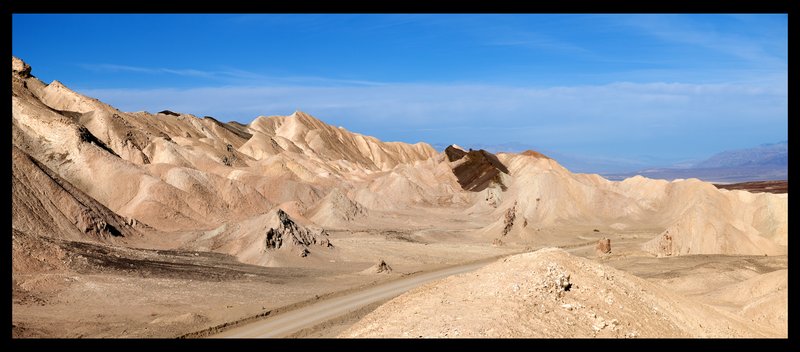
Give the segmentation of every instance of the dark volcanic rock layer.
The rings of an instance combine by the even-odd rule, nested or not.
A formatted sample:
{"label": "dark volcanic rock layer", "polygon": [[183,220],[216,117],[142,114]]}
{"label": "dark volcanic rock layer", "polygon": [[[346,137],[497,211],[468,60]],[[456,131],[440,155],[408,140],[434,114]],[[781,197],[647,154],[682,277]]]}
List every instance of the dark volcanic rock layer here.
{"label": "dark volcanic rock layer", "polygon": [[482,149],[476,151],[472,150],[466,152],[451,145],[446,148],[445,151],[449,161],[454,162],[462,159],[466,159],[454,168],[453,171],[459,183],[464,190],[477,192],[485,189],[494,183],[499,184],[505,191],[505,187],[500,178],[500,173],[509,173],[508,169],[499,160],[495,155]]}

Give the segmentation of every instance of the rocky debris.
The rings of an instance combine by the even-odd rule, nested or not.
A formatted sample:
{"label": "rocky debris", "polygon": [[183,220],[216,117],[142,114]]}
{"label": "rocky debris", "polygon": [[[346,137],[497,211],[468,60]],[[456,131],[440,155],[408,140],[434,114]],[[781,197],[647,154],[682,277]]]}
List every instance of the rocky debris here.
{"label": "rocky debris", "polygon": [[379,259],[375,264],[360,272],[360,274],[364,275],[385,274],[390,274],[393,270],[383,259]]}
{"label": "rocky debris", "polygon": [[595,248],[596,250],[597,255],[600,255],[607,254],[611,253],[611,240],[608,238],[603,238],[599,240],[598,241]]}
{"label": "rocky debris", "polygon": [[603,317],[595,315],[593,325],[592,323],[592,327],[596,333],[608,326],[608,323]]}
{"label": "rocky debris", "polygon": [[554,299],[558,300],[563,296],[564,292],[570,291],[572,284],[570,281],[570,274],[554,262],[547,263],[546,271],[543,276],[540,286],[542,288],[547,292],[553,295]]}
{"label": "rocky debris", "polygon": [[24,78],[28,78],[31,77],[31,66],[26,63],[20,59],[16,57],[12,56],[12,73],[16,74]]}
{"label": "rocky debris", "polygon": [[387,274],[392,272],[392,268],[382,259],[380,259],[378,263],[374,266],[376,274],[377,273],[385,273]]}
{"label": "rocky debris", "polygon": [[495,208],[496,208],[498,204],[502,201],[501,196],[501,190],[497,187],[490,187],[486,189],[486,194],[485,201],[491,206]]}
{"label": "rocky debris", "polygon": [[505,245],[504,244],[504,242],[499,238],[495,238],[492,243],[492,245],[496,247]]}
{"label": "rocky debris", "polygon": [[457,177],[459,183],[464,190],[478,192],[483,190],[492,185],[499,185],[504,191],[506,188],[500,176],[501,173],[509,174],[507,167],[501,163],[495,155],[482,149],[476,151],[472,150],[466,152],[452,145],[445,149],[449,161],[461,161],[458,165],[453,168],[454,175]]}
{"label": "rocky debris", "polygon": [[265,241],[265,246],[267,250],[279,249],[285,247],[300,248],[299,256],[305,257],[311,253],[308,246],[314,245],[326,248],[334,248],[328,237],[329,235],[324,229],[312,229],[300,226],[296,223],[282,210],[278,208],[277,215],[279,222],[276,227],[272,227],[267,231]]}
{"label": "rocky debris", "polygon": [[228,156],[223,156],[221,157],[221,161],[224,165],[228,166],[232,166],[234,161],[236,160],[236,156],[235,155],[229,158]]}
{"label": "rocky debris", "polygon": [[513,227],[516,216],[516,212],[517,202],[515,201],[511,208],[507,210],[504,216],[504,227],[502,231],[502,236],[506,236],[510,231]]}
{"label": "rocky debris", "polygon": [[230,144],[226,144],[226,149],[227,155],[223,155],[220,159],[223,164],[230,167],[239,164],[241,164],[237,166],[242,166],[242,163],[239,163],[239,158],[237,155],[237,151],[234,146]]}
{"label": "rocky debris", "polygon": [[[459,275],[427,285],[424,289],[413,290],[393,299],[365,316],[342,333],[341,337],[399,337],[408,331],[413,336],[443,337],[445,333],[458,329],[464,337],[480,338],[533,337],[577,338],[666,337],[724,337],[767,336],[761,326],[720,311],[693,298],[675,294],[658,284],[585,258],[574,256],[561,249],[548,248],[529,253],[507,257],[467,275]],[[612,282],[597,275],[599,271],[616,278]]]}
{"label": "rocky debris", "polygon": [[17,147],[12,145],[12,226],[21,231],[38,235],[84,241],[114,242],[118,239],[125,237],[129,239],[140,237],[141,233],[136,229],[126,224],[127,219],[113,212],[59,176],[47,167]]}
{"label": "rocky debris", "polygon": [[660,256],[671,256],[673,253],[673,238],[670,234],[668,230],[667,230],[655,239],[650,241],[653,243],[646,243],[651,245],[656,248],[653,252]]}
{"label": "rocky debris", "polygon": [[96,237],[106,237],[111,236],[116,237],[123,236],[121,232],[113,226],[109,224],[88,208],[84,208],[79,214],[75,225],[86,234]]}
{"label": "rocky debris", "polygon": [[138,223],[138,221],[134,218],[126,218],[126,219],[125,223],[129,226],[132,227],[136,227]]}

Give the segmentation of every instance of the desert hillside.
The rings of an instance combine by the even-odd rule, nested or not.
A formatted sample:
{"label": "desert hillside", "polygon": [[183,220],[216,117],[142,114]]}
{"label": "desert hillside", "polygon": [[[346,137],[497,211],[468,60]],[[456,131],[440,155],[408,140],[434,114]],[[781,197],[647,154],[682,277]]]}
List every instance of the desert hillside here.
{"label": "desert hillside", "polygon": [[[346,337],[520,337],[567,337],[586,338],[599,337],[622,338],[645,337],[762,337],[775,335],[767,325],[749,324],[746,319],[674,293],[658,285],[606,265],[571,255],[561,249],[548,248],[509,257],[471,273],[451,277],[406,293],[381,306],[342,334]],[[768,287],[785,287],[787,280],[786,272],[775,272],[769,279]],[[768,315],[780,313],[777,307],[762,307],[762,313]],[[773,293],[784,300],[789,297],[786,289]],[[749,282],[742,286],[751,288],[764,286]],[[438,313],[429,316],[430,310]]]}
{"label": "desert hillside", "polygon": [[[515,254],[477,271],[435,282],[391,300],[348,329],[343,336],[638,337],[743,337],[786,336],[786,262],[788,243],[788,194],[726,190],[696,179],[665,181],[636,176],[615,183],[595,174],[574,174],[553,159],[534,151],[495,154],[451,145],[440,153],[426,143],[387,142],[328,124],[300,110],[286,116],[257,116],[248,124],[167,110],[126,112],[72,90],[59,81],[42,82],[24,61],[12,56],[12,148],[13,336],[18,337],[175,337],[243,320],[329,295],[471,261]],[[753,261],[753,269],[740,269],[702,292],[689,289],[704,277],[684,266],[723,262]],[[638,271],[645,262],[684,281],[677,289],[656,271]],[[724,275],[728,271],[708,264],[708,275]],[[569,275],[570,290],[553,284]]]}

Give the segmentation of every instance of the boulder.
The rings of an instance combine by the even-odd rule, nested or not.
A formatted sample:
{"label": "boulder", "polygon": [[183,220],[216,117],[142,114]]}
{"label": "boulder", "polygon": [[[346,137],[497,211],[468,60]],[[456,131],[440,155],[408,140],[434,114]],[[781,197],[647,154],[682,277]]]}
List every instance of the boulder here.
{"label": "boulder", "polygon": [[12,73],[17,74],[25,78],[31,77],[31,66],[26,63],[20,59],[12,56]]}
{"label": "boulder", "polygon": [[607,238],[603,238],[599,240],[598,241],[596,245],[596,251],[597,255],[601,255],[608,254],[611,252],[611,240]]}

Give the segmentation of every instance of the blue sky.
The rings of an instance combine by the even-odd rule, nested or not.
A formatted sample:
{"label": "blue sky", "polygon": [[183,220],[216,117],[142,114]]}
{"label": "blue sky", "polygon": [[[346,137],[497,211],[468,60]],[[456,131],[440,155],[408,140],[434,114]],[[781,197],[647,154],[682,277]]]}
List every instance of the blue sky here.
{"label": "blue sky", "polygon": [[492,146],[509,149],[530,148],[551,154],[575,172],[617,172],[698,161],[722,150],[744,148],[788,139],[788,15],[206,15],[13,15],[12,19],[12,53],[32,65],[34,75],[46,82],[57,80],[80,92],[102,100],[124,111],[158,111],[166,109],[246,123],[260,115],[284,115],[300,109],[330,124],[389,141]]}

